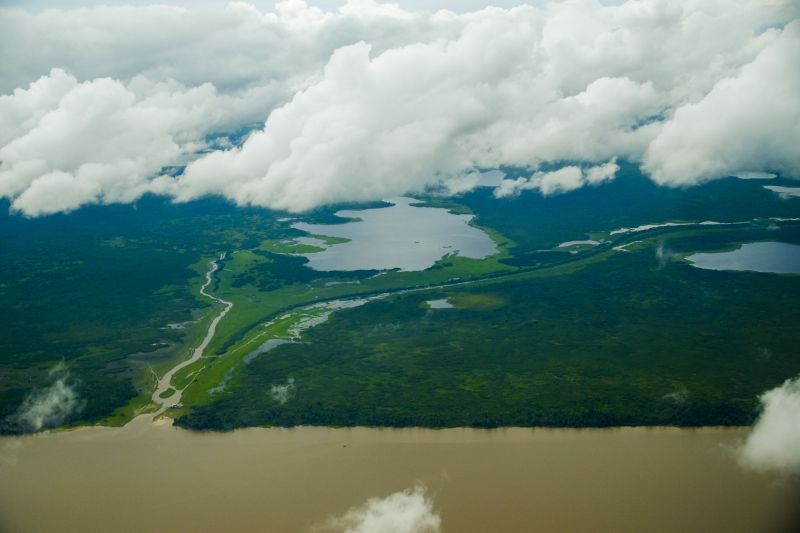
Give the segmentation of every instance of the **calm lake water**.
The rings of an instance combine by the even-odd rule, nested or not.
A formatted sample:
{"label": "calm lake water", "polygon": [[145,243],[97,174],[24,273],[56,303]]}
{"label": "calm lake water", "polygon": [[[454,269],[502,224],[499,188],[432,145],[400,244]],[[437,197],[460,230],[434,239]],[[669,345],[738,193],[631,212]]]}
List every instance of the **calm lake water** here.
{"label": "calm lake water", "polygon": [[412,206],[417,200],[404,197],[388,200],[395,205],[384,208],[361,210],[347,210],[336,213],[341,217],[362,219],[361,221],[335,225],[296,223],[293,227],[312,234],[348,238],[350,242],[330,246],[324,251],[304,255],[310,260],[309,267],[321,271],[385,270],[396,268],[406,271],[419,271],[430,267],[443,256],[453,253],[470,258],[484,258],[497,252],[495,244],[487,234],[467,224],[474,216],[450,214],[446,209],[417,207]]}
{"label": "calm lake water", "polygon": [[452,532],[640,532],[753,532],[770,530],[797,502],[792,485],[777,478],[744,470],[736,464],[732,450],[746,431],[727,429],[508,430],[403,430],[302,428],[290,429],[249,429],[226,434],[193,433],[139,419],[126,428],[86,428],[74,431],[0,439],[0,530],[5,532],[168,531],[240,531],[303,532],[374,497],[382,498],[424,482],[443,531]]}
{"label": "calm lake water", "polygon": [[437,299],[431,300],[426,301],[427,306],[431,309],[449,309],[455,307],[446,299]]}
{"label": "calm lake water", "polygon": [[736,250],[725,252],[692,254],[686,258],[695,266],[699,268],[715,270],[754,271],[758,272],[792,274],[800,274],[800,245],[790,244],[779,242],[756,242],[744,244]]}

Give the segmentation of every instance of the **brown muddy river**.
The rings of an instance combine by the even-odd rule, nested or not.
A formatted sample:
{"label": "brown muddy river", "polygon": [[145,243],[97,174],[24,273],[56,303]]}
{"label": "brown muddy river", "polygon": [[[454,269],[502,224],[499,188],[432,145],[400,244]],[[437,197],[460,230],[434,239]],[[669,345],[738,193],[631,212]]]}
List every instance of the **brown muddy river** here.
{"label": "brown muddy river", "polygon": [[0,438],[0,530],[6,532],[167,531],[308,531],[355,506],[424,483],[443,532],[624,532],[738,532],[775,531],[798,495],[787,480],[742,469],[736,462],[733,449],[745,430],[618,429],[614,430],[404,430],[302,428],[292,429],[249,429],[226,434],[192,433],[139,419],[124,429],[90,428],[18,438]]}

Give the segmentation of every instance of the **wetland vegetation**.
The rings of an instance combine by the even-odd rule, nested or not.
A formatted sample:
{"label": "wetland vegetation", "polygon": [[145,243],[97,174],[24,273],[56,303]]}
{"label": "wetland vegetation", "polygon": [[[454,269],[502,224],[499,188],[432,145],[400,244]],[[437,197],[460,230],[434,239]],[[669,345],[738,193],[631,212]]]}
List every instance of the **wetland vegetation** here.
{"label": "wetland vegetation", "polygon": [[[423,426],[434,427],[679,425],[686,426],[750,424],[755,417],[758,394],[800,371],[797,349],[800,334],[793,325],[800,317],[800,287],[796,278],[752,273],[720,273],[698,270],[678,260],[661,265],[656,251],[663,246],[678,250],[721,245],[741,232],[726,230],[682,231],[654,235],[634,252],[606,252],[573,271],[562,265],[474,284],[392,296],[333,314],[328,322],[306,332],[303,343],[283,344],[250,364],[229,383],[226,394],[178,419],[179,425],[199,429],[227,429],[248,425]],[[295,388],[292,400],[278,404],[269,394],[270,388],[291,378]],[[427,304],[433,296],[450,303],[454,308],[440,311]],[[788,239],[800,240],[799,228],[783,228]]]}
{"label": "wetland vegetation", "polygon": [[[176,205],[148,197],[133,206],[88,207],[71,214],[33,220],[2,214],[3,313],[0,367],[0,416],[3,432],[20,432],[19,414],[26,401],[63,378],[79,400],[62,424],[121,424],[148,408],[157,377],[187,358],[205,335],[218,306],[199,294],[210,261],[226,251],[207,291],[234,305],[217,327],[201,359],[175,373],[170,386],[183,390],[181,404],[166,412],[182,426],[200,429],[224,429],[252,425],[496,426],[501,425],[571,426],[747,424],[754,419],[757,394],[800,372],[795,324],[800,313],[800,280],[795,276],[694,269],[685,257],[695,253],[729,250],[748,242],[800,243],[799,209],[800,199],[777,195],[758,184],[732,178],[687,190],[660,189],[624,162],[618,178],[611,183],[545,199],[533,192],[500,201],[485,187],[454,198],[422,197],[420,205],[445,208],[472,221],[467,228],[494,242],[495,255],[468,258],[441,247],[435,264],[421,271],[380,270],[374,262],[355,263],[342,271],[312,270],[309,257],[353,243],[357,236],[339,228],[364,224],[390,203],[336,206],[295,217],[259,209],[237,208],[215,199]],[[379,240],[370,242],[374,256],[383,253]],[[662,227],[617,230],[664,223]]]}

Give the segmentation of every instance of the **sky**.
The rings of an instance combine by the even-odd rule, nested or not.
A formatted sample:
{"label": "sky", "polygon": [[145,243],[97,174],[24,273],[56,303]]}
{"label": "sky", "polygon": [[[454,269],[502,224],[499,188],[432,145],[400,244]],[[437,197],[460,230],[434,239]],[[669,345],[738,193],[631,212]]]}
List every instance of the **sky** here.
{"label": "sky", "polygon": [[[114,2],[107,0],[1,0],[0,5],[23,8],[27,10],[39,10],[51,8],[74,8],[79,7],[120,4],[140,6],[158,4],[188,7],[223,7],[229,3],[227,0],[127,0],[123,2]],[[405,10],[414,11],[433,11],[444,9],[460,13],[479,10],[490,5],[503,8],[511,8],[522,4],[537,5],[545,5],[547,0],[541,0],[525,2],[518,0],[497,0],[490,2],[483,0],[397,0],[390,2]],[[345,4],[347,0],[313,0],[305,2],[309,5],[327,10],[337,9]],[[273,0],[252,0],[248,3],[262,10],[273,10],[279,1]],[[604,0],[599,3],[606,5],[619,5],[625,0]]]}
{"label": "sky", "polygon": [[[619,159],[634,161],[658,184],[681,188],[740,173],[774,173],[800,179],[800,3],[788,0],[635,0],[608,3],[586,0],[524,4],[498,1],[495,8],[476,1],[378,3],[371,0],[252,2],[174,1],[155,5],[139,0],[123,3],[4,0],[0,8],[0,196],[10,199],[12,211],[31,217],[71,211],[83,205],[132,202],[147,193],[163,194],[180,202],[217,194],[237,203],[299,212],[335,202],[369,200],[434,189],[460,193],[477,184],[477,171],[507,165],[528,169],[527,176],[500,184],[498,200],[531,189],[547,196],[613,180]],[[564,163],[562,168],[545,173],[540,166]]]}

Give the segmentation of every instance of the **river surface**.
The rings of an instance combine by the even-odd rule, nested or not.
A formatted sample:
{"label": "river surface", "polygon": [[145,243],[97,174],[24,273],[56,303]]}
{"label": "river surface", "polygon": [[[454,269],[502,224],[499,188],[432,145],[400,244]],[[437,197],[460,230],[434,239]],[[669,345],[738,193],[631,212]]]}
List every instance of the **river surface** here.
{"label": "river surface", "polygon": [[693,266],[704,269],[717,270],[750,271],[769,273],[794,274],[800,274],[800,245],[777,242],[755,242],[741,245],[738,249],[732,251],[709,253],[696,253],[687,257]]}
{"label": "river surface", "polygon": [[90,428],[0,439],[0,530],[5,532],[168,531],[235,531],[303,532],[372,498],[383,498],[423,482],[444,532],[618,532],[749,532],[768,531],[796,501],[792,486],[785,480],[744,470],[735,462],[733,448],[745,436],[745,430],[702,429],[532,430],[333,429],[308,427],[289,429],[252,428],[231,433],[195,433],[171,427],[166,419],[152,424],[149,417],[140,417],[124,428]]}
{"label": "river surface", "polygon": [[443,256],[456,253],[460,256],[481,259],[496,253],[496,245],[488,235],[479,229],[468,225],[474,215],[457,215],[440,208],[418,207],[412,205],[419,200],[404,197],[387,200],[393,204],[389,207],[360,210],[346,210],[335,213],[340,217],[361,219],[357,221],[341,224],[319,224],[297,223],[291,226],[311,234],[345,238],[350,242],[331,245],[323,251],[303,255],[309,259],[308,267],[320,271],[386,270],[395,268],[405,271],[419,271],[430,267]]}

